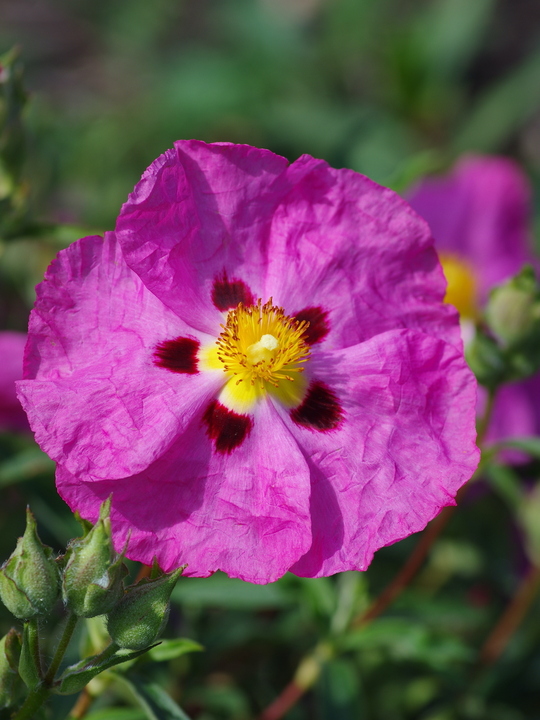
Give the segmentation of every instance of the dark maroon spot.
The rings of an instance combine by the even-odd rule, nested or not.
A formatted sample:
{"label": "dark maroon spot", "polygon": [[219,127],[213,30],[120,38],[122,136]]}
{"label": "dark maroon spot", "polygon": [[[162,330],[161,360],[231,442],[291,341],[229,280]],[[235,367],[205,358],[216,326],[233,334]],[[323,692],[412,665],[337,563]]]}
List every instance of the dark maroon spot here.
{"label": "dark maroon spot", "polygon": [[291,411],[290,415],[294,422],[304,427],[321,431],[331,430],[337,428],[343,417],[343,412],[338,399],[334,392],[321,382],[315,381],[309,388],[306,396],[301,405]]}
{"label": "dark maroon spot", "polygon": [[250,433],[253,426],[253,422],[250,416],[237,414],[237,413],[228,409],[216,400],[210,403],[203,416],[209,438],[215,441],[215,447],[216,451],[222,454],[230,454],[236,447],[240,446]]}
{"label": "dark maroon spot", "polygon": [[311,345],[321,341],[329,333],[328,312],[320,307],[308,307],[295,314],[294,317],[298,322],[307,321],[309,325],[304,334],[306,342]]}
{"label": "dark maroon spot", "polygon": [[195,339],[184,337],[178,337],[176,339],[165,341],[156,346],[154,353],[154,360],[155,364],[172,372],[190,374],[198,374],[198,365],[197,354],[200,343]]}
{"label": "dark maroon spot", "polygon": [[234,278],[230,280],[224,270],[222,275],[215,278],[212,293],[212,300],[214,304],[220,311],[224,311],[235,308],[241,303],[246,306],[255,304],[255,299],[248,286],[241,280]]}

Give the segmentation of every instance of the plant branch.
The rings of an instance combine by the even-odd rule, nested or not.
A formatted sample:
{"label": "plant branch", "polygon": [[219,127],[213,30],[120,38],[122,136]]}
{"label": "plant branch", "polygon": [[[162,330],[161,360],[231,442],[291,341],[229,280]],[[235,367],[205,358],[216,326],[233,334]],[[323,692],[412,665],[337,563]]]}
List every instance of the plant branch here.
{"label": "plant branch", "polygon": [[513,635],[519,626],[533,601],[540,585],[540,566],[532,565],[503,613],[481,648],[479,656],[479,664],[486,666],[495,663],[503,653]]}

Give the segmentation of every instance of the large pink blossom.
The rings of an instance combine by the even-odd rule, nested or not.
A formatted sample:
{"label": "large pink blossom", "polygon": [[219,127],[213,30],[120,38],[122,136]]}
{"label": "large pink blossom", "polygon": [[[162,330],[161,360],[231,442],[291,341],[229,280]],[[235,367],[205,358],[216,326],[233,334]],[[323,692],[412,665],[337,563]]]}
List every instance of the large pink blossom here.
{"label": "large pink blossom", "polygon": [[[428,177],[415,187],[408,198],[412,206],[429,224],[435,239],[436,248],[441,252],[443,263],[463,263],[473,280],[473,286],[458,272],[449,272],[449,294],[462,314],[464,322],[476,319],[470,316],[476,304],[479,312],[493,286],[502,282],[518,272],[524,264],[536,262],[531,251],[531,225],[530,188],[527,178],[515,162],[507,158],[488,156],[464,156],[448,175]],[[536,376],[527,381],[509,384],[498,391],[487,439],[494,441],[540,433],[540,377]],[[479,394],[479,411],[483,411],[486,396],[483,392]],[[522,453],[506,454],[509,460],[523,460]],[[467,283],[468,288],[458,287],[459,281]],[[475,298],[468,297],[473,291]]]}
{"label": "large pink blossom", "polygon": [[471,475],[478,462],[474,426],[475,382],[463,359],[456,311],[443,303],[444,281],[427,225],[394,193],[349,170],[336,170],[306,155],[292,164],[270,152],[246,146],[179,142],[150,166],[123,207],[114,233],[83,239],[58,255],[38,288],[26,356],[26,379],[18,387],[38,442],[58,463],[57,484],[62,497],[85,517],[95,521],[101,501],[112,493],[112,521],[118,548],[129,538],[128,557],[150,564],[154,555],[165,570],[187,563],[186,575],[205,576],[219,569],[252,582],[269,582],[289,570],[306,577],[368,567],[374,551],[425,527]]}
{"label": "large pink blossom", "polygon": [[29,430],[27,417],[18,400],[16,394],[15,382],[21,379],[23,374],[23,354],[26,341],[26,334],[12,331],[2,331],[0,335],[0,432],[8,430],[14,432]]}

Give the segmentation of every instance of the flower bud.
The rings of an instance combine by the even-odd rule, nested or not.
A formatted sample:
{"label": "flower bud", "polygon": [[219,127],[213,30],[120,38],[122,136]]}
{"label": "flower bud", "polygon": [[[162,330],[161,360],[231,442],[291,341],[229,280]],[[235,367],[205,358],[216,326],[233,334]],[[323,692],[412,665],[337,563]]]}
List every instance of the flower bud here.
{"label": "flower bud", "polygon": [[123,595],[123,579],[127,572],[122,556],[116,556],[112,542],[110,516],[110,498],[102,504],[98,521],[83,538],[72,540],[66,552],[66,563],[63,575],[62,588],[64,602],[76,615],[89,618],[110,612]]}
{"label": "flower bud", "polygon": [[52,555],[52,549],[44,545],[38,537],[35,520],[31,512],[27,508],[27,522],[24,535],[19,539],[15,550],[0,569],[0,596],[5,605],[17,618],[25,620],[48,614],[51,610],[57,598],[59,590],[59,572]]}
{"label": "flower bud", "polygon": [[23,684],[17,670],[21,648],[21,637],[13,627],[7,635],[0,640],[0,709],[6,708],[14,705],[23,688]]}
{"label": "flower bud", "polygon": [[121,601],[108,616],[108,631],[113,641],[120,647],[135,650],[144,649],[153,643],[160,635],[167,621],[169,612],[169,599],[178,578],[182,572],[183,567],[170,574],[162,576],[154,580],[144,580],[127,591]]}
{"label": "flower bud", "polygon": [[497,287],[491,292],[485,313],[487,321],[493,333],[503,345],[510,346],[521,341],[532,333],[538,333],[540,328],[540,294],[533,267],[526,266],[519,274]]}

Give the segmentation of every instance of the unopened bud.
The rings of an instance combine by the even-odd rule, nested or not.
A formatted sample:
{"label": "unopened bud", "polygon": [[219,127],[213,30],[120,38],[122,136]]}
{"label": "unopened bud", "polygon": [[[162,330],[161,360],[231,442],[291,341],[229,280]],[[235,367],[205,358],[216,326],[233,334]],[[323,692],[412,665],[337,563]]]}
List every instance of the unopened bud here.
{"label": "unopened bud", "polygon": [[540,324],[540,293],[533,267],[526,266],[519,274],[492,290],[485,312],[487,322],[495,336],[506,346],[510,346],[521,341],[531,333],[538,332]]}
{"label": "unopened bud", "polygon": [[113,641],[120,647],[135,650],[144,649],[153,643],[160,635],[167,621],[169,612],[169,599],[178,578],[182,572],[183,567],[168,575],[164,575],[154,580],[144,580],[127,591],[121,601],[108,616],[108,631]]}
{"label": "unopened bud", "polygon": [[0,640],[0,710],[14,705],[24,686],[18,672],[18,666],[21,649],[21,637],[13,627],[7,635]]}
{"label": "unopened bud", "polygon": [[127,572],[122,556],[117,556],[112,545],[110,515],[110,498],[102,504],[98,521],[83,538],[73,540],[68,547],[66,554],[67,560],[63,575],[62,588],[64,602],[76,615],[89,618],[110,612],[123,595],[123,579]]}
{"label": "unopened bud", "polygon": [[24,536],[17,541],[16,549],[0,569],[0,596],[5,605],[17,618],[25,620],[48,614],[51,610],[57,598],[59,590],[59,572],[52,555],[52,549],[44,545],[38,537],[35,520],[31,512],[27,508],[27,522]]}

